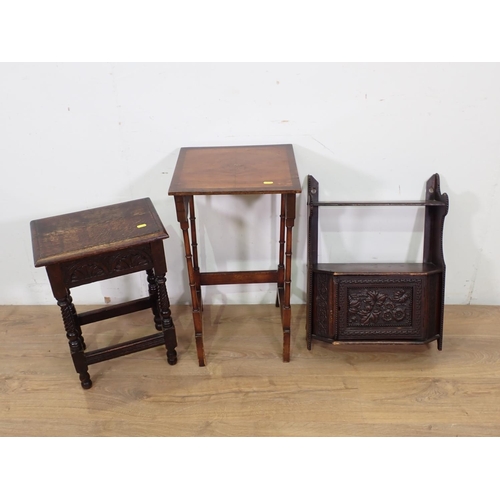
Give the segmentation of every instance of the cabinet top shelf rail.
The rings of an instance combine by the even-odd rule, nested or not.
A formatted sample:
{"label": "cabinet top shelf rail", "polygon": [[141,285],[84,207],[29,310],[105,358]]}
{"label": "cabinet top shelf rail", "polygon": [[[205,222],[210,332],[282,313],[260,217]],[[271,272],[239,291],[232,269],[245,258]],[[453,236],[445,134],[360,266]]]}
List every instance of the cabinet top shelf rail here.
{"label": "cabinet top shelf rail", "polygon": [[416,201],[353,201],[325,202],[310,202],[309,205],[314,207],[329,206],[446,206],[446,202],[435,200],[420,200]]}

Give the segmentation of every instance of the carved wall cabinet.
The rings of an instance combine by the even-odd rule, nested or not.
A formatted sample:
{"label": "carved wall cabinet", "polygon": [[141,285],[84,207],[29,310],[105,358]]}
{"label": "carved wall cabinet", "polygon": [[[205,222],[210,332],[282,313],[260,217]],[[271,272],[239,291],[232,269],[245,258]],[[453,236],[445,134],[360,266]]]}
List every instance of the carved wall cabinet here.
{"label": "carved wall cabinet", "polygon": [[[445,268],[442,240],[444,221],[449,206],[448,195],[440,193],[439,175],[435,174],[427,182],[425,200],[402,202],[319,202],[319,182],[313,177],[308,175],[308,238],[307,345],[309,350],[314,339],[336,344],[424,344],[437,340],[438,350],[442,350]],[[423,206],[425,211],[423,259],[421,263],[393,264],[350,264],[318,263],[318,233],[319,207],[339,207],[340,206]]]}

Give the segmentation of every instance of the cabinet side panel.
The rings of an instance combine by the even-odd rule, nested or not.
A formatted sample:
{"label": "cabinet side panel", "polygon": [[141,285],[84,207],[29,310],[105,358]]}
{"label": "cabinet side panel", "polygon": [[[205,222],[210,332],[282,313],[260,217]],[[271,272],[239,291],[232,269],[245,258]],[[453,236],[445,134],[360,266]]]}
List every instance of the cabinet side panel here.
{"label": "cabinet side panel", "polygon": [[313,306],[313,317],[312,321],[313,327],[313,337],[320,337],[324,339],[331,339],[333,342],[332,313],[332,302],[333,298],[332,287],[332,279],[331,275],[323,273],[313,273],[313,294],[312,298]]}
{"label": "cabinet side panel", "polygon": [[441,290],[442,274],[440,273],[429,276],[427,290],[426,289],[428,309],[426,312],[426,316],[425,320],[426,324],[426,339],[440,334],[441,304]]}

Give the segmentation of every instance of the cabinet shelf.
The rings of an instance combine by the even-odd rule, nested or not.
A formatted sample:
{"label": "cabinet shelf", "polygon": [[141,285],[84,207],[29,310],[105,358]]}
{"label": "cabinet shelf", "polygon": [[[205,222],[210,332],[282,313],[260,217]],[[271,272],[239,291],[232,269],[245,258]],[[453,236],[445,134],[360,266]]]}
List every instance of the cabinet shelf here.
{"label": "cabinet shelf", "polygon": [[380,206],[415,206],[430,207],[434,206],[439,207],[447,206],[445,202],[437,200],[424,200],[420,201],[352,201],[324,202],[309,203],[311,207],[344,206],[367,206],[371,207]]}
{"label": "cabinet shelf", "polygon": [[321,272],[330,273],[337,276],[354,274],[363,275],[369,276],[374,275],[393,275],[397,274],[406,275],[427,275],[441,272],[442,268],[431,263],[323,263],[312,265],[313,272]]}
{"label": "cabinet shelf", "polygon": [[[313,177],[308,175],[308,247],[307,308],[306,335],[307,347],[311,350],[312,340],[319,340],[335,344],[424,344],[437,340],[438,349],[442,350],[444,300],[445,266],[442,243],[444,222],[449,206],[448,195],[440,192],[439,175],[435,174],[426,183],[426,200],[385,202],[381,201],[319,202],[319,182]],[[425,208],[424,240],[422,262],[416,263],[318,263],[319,207],[339,207],[340,206],[366,207],[389,206],[416,206]]]}

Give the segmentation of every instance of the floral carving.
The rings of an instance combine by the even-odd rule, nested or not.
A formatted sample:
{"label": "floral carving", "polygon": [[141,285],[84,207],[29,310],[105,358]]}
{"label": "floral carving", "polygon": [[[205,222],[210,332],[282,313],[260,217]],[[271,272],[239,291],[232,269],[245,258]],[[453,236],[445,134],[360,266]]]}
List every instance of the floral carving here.
{"label": "floral carving", "polygon": [[[392,277],[364,278],[343,278],[339,279],[338,326],[337,340],[359,340],[418,339],[422,337],[422,279],[418,277]],[[363,313],[363,317],[368,320],[366,324],[362,324],[362,319],[358,312],[365,311],[372,309],[371,314]],[[355,301],[359,301],[359,306],[350,303],[351,298]],[[351,305],[356,311],[349,312]],[[382,300],[384,294],[386,300]],[[369,301],[365,303],[365,297]],[[369,291],[374,293],[368,295]]]}
{"label": "floral carving", "polygon": [[351,292],[348,296],[348,301],[349,325],[355,325],[359,324],[364,326],[381,324],[394,322],[399,323],[409,319],[411,302],[411,289],[384,290],[376,289],[363,289],[356,293]]}

